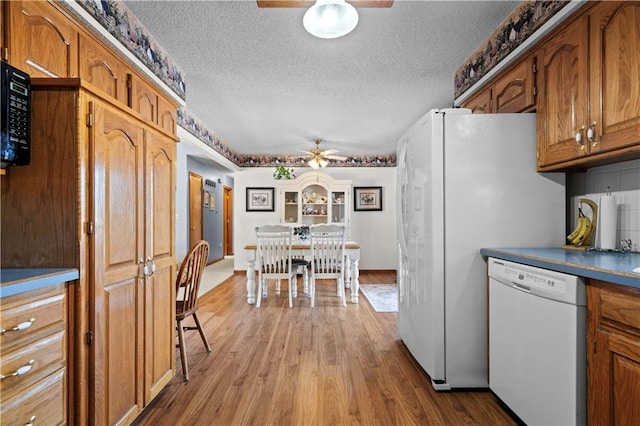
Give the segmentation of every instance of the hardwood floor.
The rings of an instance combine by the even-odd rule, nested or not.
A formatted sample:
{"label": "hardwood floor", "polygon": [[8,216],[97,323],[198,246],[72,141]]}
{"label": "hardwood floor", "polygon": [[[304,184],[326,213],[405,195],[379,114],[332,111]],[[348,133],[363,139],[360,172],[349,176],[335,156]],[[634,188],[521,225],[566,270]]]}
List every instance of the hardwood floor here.
{"label": "hardwood floor", "polygon": [[[289,309],[286,288],[277,297],[272,287],[260,310],[246,303],[246,275],[236,274],[201,298],[199,314],[213,352],[207,353],[197,332],[187,333],[187,350],[191,381],[183,383],[180,362],[177,356],[177,375],[135,422],[140,425],[333,425],[514,425],[513,420],[501,409],[490,392],[435,392],[428,378],[413,360],[397,334],[396,313],[376,313],[362,295],[358,305],[341,306],[335,294],[335,281],[318,281],[315,309],[301,293]],[[363,272],[360,276],[361,285],[391,283],[395,281],[395,272]]]}

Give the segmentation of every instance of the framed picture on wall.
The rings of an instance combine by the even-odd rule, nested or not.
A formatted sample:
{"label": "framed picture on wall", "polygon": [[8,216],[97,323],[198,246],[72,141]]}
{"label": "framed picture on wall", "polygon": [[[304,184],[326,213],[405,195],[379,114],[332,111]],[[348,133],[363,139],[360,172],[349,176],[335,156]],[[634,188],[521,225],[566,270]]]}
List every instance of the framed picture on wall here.
{"label": "framed picture on wall", "polygon": [[210,193],[209,208],[209,210],[214,211],[215,209],[215,195],[212,193]]}
{"label": "framed picture on wall", "polygon": [[376,187],[354,187],[354,211],[382,211],[382,189],[381,185]]}
{"label": "framed picture on wall", "polygon": [[246,211],[274,211],[274,187],[253,187],[251,188],[246,188]]}
{"label": "framed picture on wall", "polygon": [[203,199],[204,205],[205,207],[209,206],[210,197],[210,193],[209,192],[205,190],[204,192]]}

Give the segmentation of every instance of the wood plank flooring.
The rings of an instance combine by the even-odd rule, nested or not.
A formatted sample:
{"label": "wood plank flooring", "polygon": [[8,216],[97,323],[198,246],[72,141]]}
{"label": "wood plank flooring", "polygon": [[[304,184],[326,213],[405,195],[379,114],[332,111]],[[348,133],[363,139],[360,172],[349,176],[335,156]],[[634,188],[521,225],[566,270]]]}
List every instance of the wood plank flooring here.
{"label": "wood plank flooring", "polygon": [[[310,307],[309,300],[300,293],[292,309],[288,308],[286,282],[280,296],[276,296],[272,286],[260,309],[246,303],[246,275],[237,274],[202,297],[198,312],[213,351],[208,354],[197,332],[187,332],[187,353],[191,381],[183,383],[178,351],[176,355],[177,374],[146,410],[135,420],[138,425],[419,425],[514,425],[513,420],[501,409],[490,392],[435,392],[427,376],[416,364],[397,334],[396,313],[376,313],[361,294],[359,305],[341,306],[335,294],[335,281],[318,281],[315,308]],[[361,285],[395,283],[395,272],[363,272],[360,276]]]}

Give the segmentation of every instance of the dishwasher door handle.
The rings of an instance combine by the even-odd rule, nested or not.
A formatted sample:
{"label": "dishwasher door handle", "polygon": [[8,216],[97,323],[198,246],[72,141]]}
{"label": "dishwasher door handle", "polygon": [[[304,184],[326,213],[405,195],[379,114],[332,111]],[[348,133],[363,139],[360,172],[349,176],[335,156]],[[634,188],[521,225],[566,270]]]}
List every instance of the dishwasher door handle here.
{"label": "dishwasher door handle", "polygon": [[512,283],[514,287],[515,288],[519,290],[527,293],[531,293],[531,288],[528,286],[523,285],[515,282],[512,282]]}

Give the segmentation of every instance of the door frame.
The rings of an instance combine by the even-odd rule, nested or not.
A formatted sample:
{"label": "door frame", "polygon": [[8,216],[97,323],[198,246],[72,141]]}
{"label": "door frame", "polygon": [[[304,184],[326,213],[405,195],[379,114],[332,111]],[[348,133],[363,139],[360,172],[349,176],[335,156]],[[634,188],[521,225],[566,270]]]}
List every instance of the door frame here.
{"label": "door frame", "polygon": [[233,245],[233,188],[224,184],[223,188],[224,194],[223,198],[224,202],[223,211],[223,220],[224,224],[223,238],[224,256],[230,256],[234,254]]}
{"label": "door frame", "polygon": [[[203,206],[202,193],[204,180],[202,176],[189,170],[189,188],[188,197],[189,215],[188,219],[189,235],[189,249],[193,247],[199,241],[203,239]],[[195,238],[194,234],[199,231],[199,238]]]}

